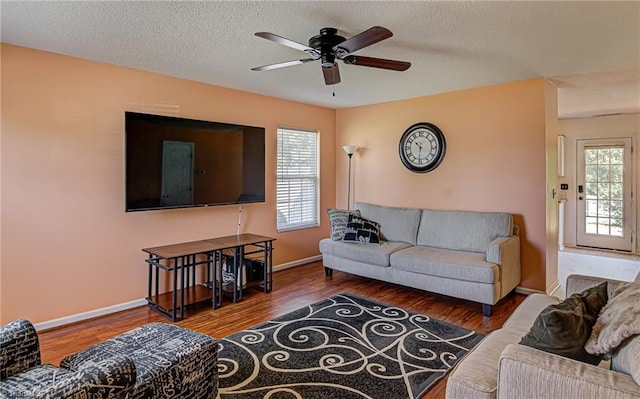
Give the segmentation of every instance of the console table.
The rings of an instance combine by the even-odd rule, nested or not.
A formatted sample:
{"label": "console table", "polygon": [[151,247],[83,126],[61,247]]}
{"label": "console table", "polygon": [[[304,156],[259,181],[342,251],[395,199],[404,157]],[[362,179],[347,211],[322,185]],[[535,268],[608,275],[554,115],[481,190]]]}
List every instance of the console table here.
{"label": "console table", "polygon": [[[232,295],[233,302],[241,301],[244,287],[243,269],[245,256],[258,254],[261,258],[263,279],[253,284],[261,287],[265,293],[271,291],[273,278],[272,274],[272,244],[275,238],[251,234],[240,234],[228,236],[141,249],[148,254],[148,293],[147,300],[149,307],[175,322],[185,317],[185,307],[210,300],[213,308],[222,307],[223,297],[222,263],[224,251],[232,251],[234,261],[229,266],[234,276]],[[171,290],[160,294],[160,271],[166,272],[171,280]],[[201,284],[196,283],[197,266],[205,267],[205,282]]]}

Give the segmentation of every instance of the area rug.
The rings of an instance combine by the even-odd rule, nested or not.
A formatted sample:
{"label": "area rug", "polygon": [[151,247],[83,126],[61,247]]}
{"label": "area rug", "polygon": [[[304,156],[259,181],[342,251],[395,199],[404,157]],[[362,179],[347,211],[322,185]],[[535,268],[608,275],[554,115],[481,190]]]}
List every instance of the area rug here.
{"label": "area rug", "polygon": [[484,337],[480,334],[430,317],[371,301],[351,294],[343,293],[220,340],[218,355],[220,399],[251,398],[288,399],[293,398],[318,399],[336,399],[359,398],[384,399],[419,398],[459,360]]}

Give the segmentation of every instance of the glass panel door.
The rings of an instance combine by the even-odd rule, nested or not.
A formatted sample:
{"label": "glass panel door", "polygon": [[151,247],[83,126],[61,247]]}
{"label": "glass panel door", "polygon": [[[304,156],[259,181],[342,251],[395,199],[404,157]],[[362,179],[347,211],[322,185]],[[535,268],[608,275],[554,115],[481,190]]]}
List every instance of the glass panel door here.
{"label": "glass panel door", "polygon": [[631,251],[632,247],[633,217],[632,202],[632,185],[631,138],[610,140],[578,140],[578,162],[577,223],[577,245],[584,246]]}

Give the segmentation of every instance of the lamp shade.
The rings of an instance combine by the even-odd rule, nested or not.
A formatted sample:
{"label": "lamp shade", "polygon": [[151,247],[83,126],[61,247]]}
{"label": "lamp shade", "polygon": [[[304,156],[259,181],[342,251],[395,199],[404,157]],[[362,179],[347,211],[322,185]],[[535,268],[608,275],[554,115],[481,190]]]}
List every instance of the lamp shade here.
{"label": "lamp shade", "polygon": [[353,146],[345,145],[347,146],[343,146],[344,151],[349,155],[353,155],[358,149],[358,147],[357,146]]}

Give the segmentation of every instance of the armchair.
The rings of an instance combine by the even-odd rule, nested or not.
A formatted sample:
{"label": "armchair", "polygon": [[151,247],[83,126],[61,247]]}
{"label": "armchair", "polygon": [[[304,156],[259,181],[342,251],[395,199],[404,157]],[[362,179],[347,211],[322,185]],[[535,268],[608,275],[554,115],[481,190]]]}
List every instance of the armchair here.
{"label": "armchair", "polygon": [[76,371],[61,368],[46,364],[42,366],[38,337],[34,327],[28,320],[20,319],[0,327],[0,397],[5,398],[61,399],[100,398],[117,398],[119,393],[134,385],[136,378],[136,372],[134,364],[127,357],[119,355],[110,357],[98,363]]}

